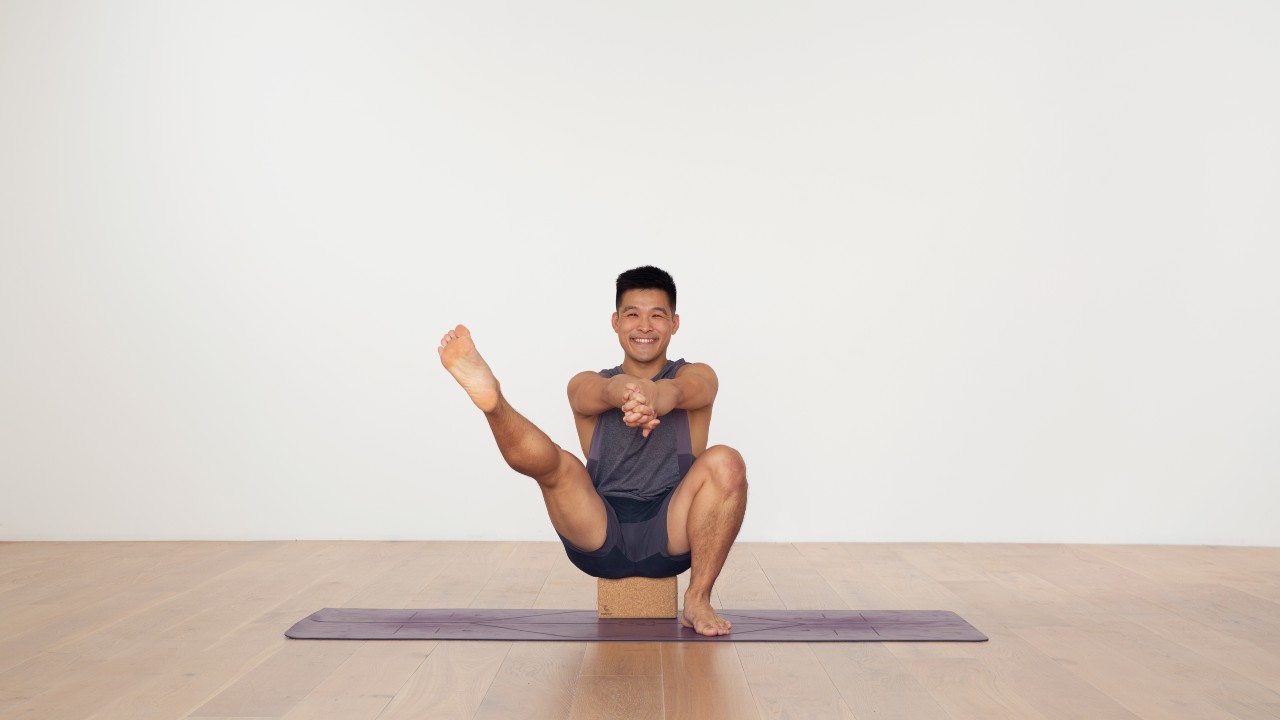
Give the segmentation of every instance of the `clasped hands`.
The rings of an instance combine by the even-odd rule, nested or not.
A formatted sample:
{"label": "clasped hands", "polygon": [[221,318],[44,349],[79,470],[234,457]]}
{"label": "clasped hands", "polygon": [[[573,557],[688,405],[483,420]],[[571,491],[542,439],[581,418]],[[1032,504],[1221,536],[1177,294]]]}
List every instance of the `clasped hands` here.
{"label": "clasped hands", "polygon": [[647,438],[652,430],[656,428],[661,422],[657,417],[653,403],[645,394],[639,385],[628,382],[625,386],[624,402],[621,408],[625,425],[632,428],[641,428],[643,437]]}

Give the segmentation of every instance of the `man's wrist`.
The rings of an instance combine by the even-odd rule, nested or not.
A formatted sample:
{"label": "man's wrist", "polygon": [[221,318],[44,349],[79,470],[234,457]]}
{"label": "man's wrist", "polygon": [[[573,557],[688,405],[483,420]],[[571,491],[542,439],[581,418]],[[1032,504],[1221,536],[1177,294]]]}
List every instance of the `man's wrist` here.
{"label": "man's wrist", "polygon": [[634,377],[624,374],[619,374],[610,379],[606,387],[604,402],[612,407],[620,408],[625,404],[626,400],[627,390],[626,385],[636,381]]}
{"label": "man's wrist", "polygon": [[654,396],[652,400],[652,405],[657,416],[663,416],[676,409],[681,399],[681,390],[675,382],[670,380],[661,380],[654,383]]}

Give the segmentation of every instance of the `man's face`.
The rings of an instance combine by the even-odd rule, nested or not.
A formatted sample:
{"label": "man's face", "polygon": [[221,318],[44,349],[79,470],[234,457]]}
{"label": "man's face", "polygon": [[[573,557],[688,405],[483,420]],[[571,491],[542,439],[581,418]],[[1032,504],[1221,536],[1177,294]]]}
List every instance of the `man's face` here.
{"label": "man's face", "polygon": [[679,316],[673,313],[666,291],[653,289],[627,290],[623,295],[619,310],[613,314],[612,325],[627,356],[638,362],[648,362],[664,357],[671,337],[679,328]]}

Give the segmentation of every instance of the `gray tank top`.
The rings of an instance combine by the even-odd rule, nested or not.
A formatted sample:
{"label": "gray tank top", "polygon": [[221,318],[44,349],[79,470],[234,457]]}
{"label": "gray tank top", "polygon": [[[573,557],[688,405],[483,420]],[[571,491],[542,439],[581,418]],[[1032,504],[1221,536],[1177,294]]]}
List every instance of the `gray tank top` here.
{"label": "gray tank top", "polygon": [[[586,469],[598,491],[601,495],[620,496],[638,500],[651,500],[661,496],[670,488],[678,484],[694,462],[687,412],[680,408],[660,417],[661,423],[647,438],[643,437],[641,429],[626,427],[621,409],[613,408],[597,416]],[[686,364],[684,359],[671,361],[651,380],[674,379],[679,368]],[[599,372],[603,377],[613,377],[623,372],[621,366]]]}

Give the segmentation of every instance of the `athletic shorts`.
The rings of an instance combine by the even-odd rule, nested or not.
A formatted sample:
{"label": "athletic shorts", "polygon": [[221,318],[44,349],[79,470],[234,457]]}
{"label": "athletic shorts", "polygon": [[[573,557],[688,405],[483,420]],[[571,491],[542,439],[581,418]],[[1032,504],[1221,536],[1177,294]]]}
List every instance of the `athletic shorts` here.
{"label": "athletic shorts", "polygon": [[675,555],[668,555],[667,509],[675,486],[662,496],[652,500],[644,501],[618,496],[602,495],[607,515],[607,532],[605,542],[599,549],[589,552],[578,549],[561,535],[560,537],[570,561],[587,574],[595,577],[612,579],[635,576],[660,578],[678,575],[691,567],[691,552]]}

